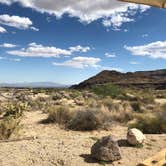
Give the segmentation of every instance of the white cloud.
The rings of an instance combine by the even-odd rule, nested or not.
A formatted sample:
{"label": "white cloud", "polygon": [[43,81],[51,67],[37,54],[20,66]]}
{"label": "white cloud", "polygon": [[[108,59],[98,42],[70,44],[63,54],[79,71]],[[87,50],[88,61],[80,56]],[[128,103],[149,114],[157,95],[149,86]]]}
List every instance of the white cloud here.
{"label": "white cloud", "polygon": [[145,45],[137,46],[124,46],[124,48],[132,53],[132,55],[143,56],[148,56],[152,58],[159,58],[166,59],[166,41],[159,41],[151,43]]}
{"label": "white cloud", "polygon": [[90,50],[90,47],[83,47],[79,45],[74,47],[69,47],[69,50],[71,50],[71,52],[86,52]]}
{"label": "white cloud", "polygon": [[[20,29],[30,29],[34,31],[39,31],[39,29],[31,25],[33,25],[33,24],[31,20],[27,17],[13,16],[11,16],[7,14],[2,14],[4,15],[0,15],[0,24],[9,26],[14,27]],[[0,32],[3,31],[1,32],[6,32],[6,30],[2,27],[0,25]]]}
{"label": "white cloud", "polygon": [[12,0],[1,0],[0,3],[3,3],[9,5],[13,2],[15,1]]}
{"label": "white cloud", "polygon": [[90,47],[85,47],[79,46],[79,48],[78,50],[78,46],[74,47],[70,47],[69,49],[64,49],[53,47],[48,46],[44,46],[40,44],[32,43],[30,43],[27,48],[23,48],[20,50],[15,50],[9,51],[6,53],[13,55],[24,57],[46,57],[44,58],[53,57],[59,57],[61,55],[68,56],[72,54],[74,52],[84,52],[89,50],[90,49],[86,49]]}
{"label": "white cloud", "polygon": [[112,53],[114,54],[109,53],[105,53],[105,56],[109,58],[115,58],[116,56],[116,54]]}
{"label": "white cloud", "polygon": [[60,63],[58,63],[54,62],[53,65],[58,66],[63,66],[75,68],[82,69],[90,67],[96,68],[101,66],[97,64],[102,60],[100,58],[88,57],[82,57],[78,56],[80,57],[75,57],[70,60]]}
{"label": "white cloud", "polygon": [[[62,14],[68,13],[70,17],[77,17],[82,22],[90,23],[99,19],[102,19],[106,21],[103,21],[104,25],[109,26],[109,25],[117,28],[123,24],[123,23],[132,21],[133,19],[129,18],[138,12],[144,12],[149,8],[148,6],[132,4],[128,3],[120,2],[116,0],[92,0],[64,0],[66,1],[58,0],[48,0],[50,1],[42,0],[12,0],[7,0],[6,2],[8,5],[15,2],[19,2],[25,7],[30,7],[36,10],[41,12],[45,12],[56,15],[58,17],[60,17],[64,15]],[[1,3],[5,3],[5,2],[6,1],[2,0]]]}
{"label": "white cloud", "polygon": [[123,69],[122,69],[118,67],[111,67],[105,66],[101,66],[100,69],[103,70],[112,70],[116,71],[123,72]]}
{"label": "white cloud", "polygon": [[28,17],[24,17],[16,16],[15,15],[11,16],[7,14],[2,14],[4,15],[0,15],[0,24],[9,26],[14,27],[20,29],[28,29],[30,28],[34,30],[34,27],[31,27],[33,23],[32,22]]}
{"label": "white cloud", "polygon": [[35,31],[39,31],[39,29],[35,27],[32,26],[32,27],[29,28]]}
{"label": "white cloud", "polygon": [[0,45],[0,47],[5,48],[13,48],[17,46],[18,45],[16,45],[9,43],[4,43]]}
{"label": "white cloud", "polygon": [[6,33],[7,32],[6,29],[1,26],[0,27],[0,33]]}
{"label": "white cloud", "polygon": [[111,18],[103,20],[103,25],[106,27],[111,27],[112,26],[114,30],[120,30],[119,27],[121,27],[123,23],[132,22],[135,20],[133,19],[132,19],[121,14],[115,14],[117,15],[113,15]]}

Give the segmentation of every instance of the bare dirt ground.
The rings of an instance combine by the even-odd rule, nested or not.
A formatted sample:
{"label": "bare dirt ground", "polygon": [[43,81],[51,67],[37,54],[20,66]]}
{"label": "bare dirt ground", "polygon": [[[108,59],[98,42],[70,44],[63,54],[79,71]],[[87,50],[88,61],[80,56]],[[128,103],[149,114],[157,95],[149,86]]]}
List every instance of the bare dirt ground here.
{"label": "bare dirt ground", "polygon": [[[21,138],[34,137],[34,139],[18,141],[10,142],[0,142],[0,165],[3,166],[66,166],[97,166],[100,164],[90,158],[90,148],[95,142],[94,138],[100,138],[103,136],[111,135],[118,140],[127,138],[126,137],[127,128],[122,126],[117,125],[113,126],[110,131],[101,131],[85,132],[67,131],[54,124],[43,124],[39,123],[41,120],[46,119],[47,115],[39,111],[33,112],[25,112],[22,121],[23,127],[21,135]],[[124,144],[121,148],[122,154],[123,159],[112,164],[107,164],[105,165],[124,166],[136,166],[140,162],[153,155],[157,152],[166,147],[166,134],[164,135],[146,135],[147,139],[143,148],[138,148],[130,147]]]}

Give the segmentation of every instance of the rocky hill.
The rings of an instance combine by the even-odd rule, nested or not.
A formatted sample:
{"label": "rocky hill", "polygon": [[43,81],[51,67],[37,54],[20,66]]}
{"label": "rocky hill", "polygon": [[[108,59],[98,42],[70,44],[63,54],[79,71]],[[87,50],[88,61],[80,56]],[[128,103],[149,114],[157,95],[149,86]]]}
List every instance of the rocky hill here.
{"label": "rocky hill", "polygon": [[166,89],[166,69],[162,69],[164,70],[145,71],[141,71],[133,72],[122,73],[117,71],[113,71],[105,70],[101,72],[95,76],[90,78],[89,79],[84,81],[77,85],[72,86],[72,88],[79,89],[88,88],[94,85],[98,85],[102,84],[111,83],[122,86],[126,87],[133,86],[140,88],[149,88],[162,89]]}

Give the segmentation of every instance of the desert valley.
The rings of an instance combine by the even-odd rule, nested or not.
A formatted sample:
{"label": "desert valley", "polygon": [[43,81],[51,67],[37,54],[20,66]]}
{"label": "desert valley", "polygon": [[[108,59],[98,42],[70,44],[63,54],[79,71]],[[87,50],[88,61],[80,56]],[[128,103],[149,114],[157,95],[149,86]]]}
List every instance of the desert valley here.
{"label": "desert valley", "polygon": [[[151,156],[162,150],[166,144],[166,90],[165,88],[166,70],[152,71],[149,77],[146,72],[141,72],[145,76],[143,81],[142,76],[132,74],[131,80],[141,80],[141,85],[150,85],[147,87],[141,88],[130,81],[124,80],[129,85],[126,87],[118,84],[121,82],[117,72],[115,77],[115,71],[105,71],[96,76],[91,78],[80,84],[67,88],[10,88],[1,87],[0,94],[1,107],[0,130],[0,142],[1,146],[0,151],[0,165],[11,165],[15,166],[22,165],[40,165],[75,166],[94,165],[135,166]],[[94,143],[105,136],[109,136],[116,141],[120,152],[120,159],[114,162],[98,160],[93,157],[91,153],[91,148]],[[143,132],[146,138],[143,142],[139,142],[139,138],[133,145],[128,142],[127,135],[128,129],[136,128]],[[83,87],[79,85],[87,85],[87,82],[91,82],[91,86]],[[110,82],[112,77],[115,82]],[[153,82],[156,77],[158,82]],[[153,83],[157,84],[156,88]],[[161,80],[161,86],[159,86]]]}

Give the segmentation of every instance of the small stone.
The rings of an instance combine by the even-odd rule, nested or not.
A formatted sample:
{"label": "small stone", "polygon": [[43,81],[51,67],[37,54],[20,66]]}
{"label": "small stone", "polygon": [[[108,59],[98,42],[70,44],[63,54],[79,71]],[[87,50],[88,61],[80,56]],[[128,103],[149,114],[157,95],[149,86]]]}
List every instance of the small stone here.
{"label": "small stone", "polygon": [[106,136],[99,140],[93,145],[91,149],[91,153],[92,157],[100,161],[115,161],[121,159],[121,155],[119,146],[118,145],[117,141],[113,140],[111,136]]}
{"label": "small stone", "polygon": [[132,145],[136,145],[143,144],[143,142],[144,142],[146,138],[144,134],[139,130],[135,128],[131,129],[129,129],[127,135],[127,139],[128,143]]}

